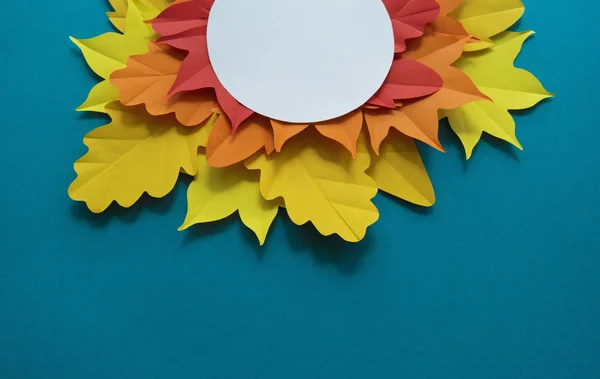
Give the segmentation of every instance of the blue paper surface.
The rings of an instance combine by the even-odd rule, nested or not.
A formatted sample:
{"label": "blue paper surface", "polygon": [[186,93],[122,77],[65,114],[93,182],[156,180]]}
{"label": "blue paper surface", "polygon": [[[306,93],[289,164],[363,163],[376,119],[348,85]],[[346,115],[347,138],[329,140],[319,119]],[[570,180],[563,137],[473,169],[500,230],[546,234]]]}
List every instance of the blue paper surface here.
{"label": "blue paper surface", "polygon": [[418,210],[380,195],[375,201],[382,215],[364,243],[352,246],[318,236],[310,226],[298,228],[280,214],[264,249],[259,248],[253,236],[234,220],[181,233],[176,231],[186,212],[186,181],[179,184],[172,196],[158,201],[147,198],[129,210],[114,209],[97,217],[67,197],[67,187],[74,178],[73,162],[86,151],[81,139],[86,132],[103,123],[103,119],[73,111],[96,81],[68,36],[87,38],[109,30],[104,1],[63,0],[38,2],[13,1],[2,4],[4,42],[0,56],[3,78],[0,124],[2,131],[0,191],[0,377],[9,379],[184,378],[222,379],[441,378],[596,379],[600,377],[600,241],[597,230],[600,211],[598,97],[600,82],[600,54],[595,27],[600,6],[594,1],[529,0],[518,30],[535,29],[538,34],[527,43],[517,64],[530,70],[558,97],[516,117],[524,153],[487,137],[467,164],[457,138],[445,127],[441,132],[447,155],[422,147],[439,202],[432,210]]}

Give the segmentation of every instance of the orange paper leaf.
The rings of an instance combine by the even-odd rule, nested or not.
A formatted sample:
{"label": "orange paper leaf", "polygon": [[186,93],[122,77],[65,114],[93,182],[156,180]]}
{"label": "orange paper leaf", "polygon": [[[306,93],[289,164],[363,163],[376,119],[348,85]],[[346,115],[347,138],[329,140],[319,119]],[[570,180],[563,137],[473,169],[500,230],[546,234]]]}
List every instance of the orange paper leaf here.
{"label": "orange paper leaf", "polygon": [[270,154],[274,149],[273,137],[270,124],[268,119],[259,115],[253,115],[239,127],[235,134],[232,134],[232,129],[231,122],[221,114],[217,120],[209,136],[206,148],[206,154],[208,163],[214,167],[226,167],[242,161],[251,156],[264,147],[267,154]]}
{"label": "orange paper leaf", "polygon": [[286,123],[274,120],[271,120],[271,124],[273,132],[274,140],[274,146],[276,151],[280,152],[285,142],[294,136],[298,134],[307,128],[310,124],[296,124]]}
{"label": "orange paper leaf", "polygon": [[408,136],[421,141],[439,150],[444,151],[438,137],[438,109],[454,109],[472,101],[487,99],[463,72],[450,66],[436,70],[444,79],[444,87],[435,94],[421,100],[407,104],[398,109],[392,110],[364,110],[366,122],[374,151],[378,152],[381,143],[387,136],[391,127],[396,129]]}
{"label": "orange paper leaf", "polygon": [[119,89],[119,98],[122,104],[129,106],[144,104],[151,115],[160,115],[175,113],[178,121],[185,126],[192,126],[200,124],[212,115],[212,109],[217,105],[210,93],[199,91],[181,93],[168,99],[168,93],[174,82],[181,63],[181,56],[177,51],[164,45],[151,43],[147,54],[130,57],[127,63],[127,67],[112,74],[110,79],[112,84]]}
{"label": "orange paper leaf", "polygon": [[315,124],[315,127],[322,135],[338,142],[348,149],[352,153],[353,157],[356,157],[357,149],[357,143],[363,124],[363,113],[359,110],[355,110],[349,114],[333,120]]}

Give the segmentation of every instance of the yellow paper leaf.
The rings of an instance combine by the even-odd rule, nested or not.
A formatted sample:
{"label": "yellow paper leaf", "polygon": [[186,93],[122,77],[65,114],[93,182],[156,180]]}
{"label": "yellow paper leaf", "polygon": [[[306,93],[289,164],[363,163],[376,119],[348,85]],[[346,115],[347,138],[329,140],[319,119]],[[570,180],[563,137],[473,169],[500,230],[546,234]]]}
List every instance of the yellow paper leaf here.
{"label": "yellow paper leaf", "polygon": [[478,51],[486,49],[492,46],[493,46],[493,42],[484,41],[481,41],[477,42],[472,42],[465,44],[464,49],[464,51],[469,52]]}
{"label": "yellow paper leaf", "polygon": [[516,137],[515,132],[515,121],[508,111],[491,102],[480,101],[467,104],[457,109],[446,112],[451,126],[462,142],[465,148],[467,159],[470,159],[474,148],[479,141],[483,132],[508,142],[520,149],[523,149]]}
{"label": "yellow paper leaf", "polygon": [[399,198],[417,205],[429,207],[435,203],[435,196],[433,187],[413,139],[398,132],[392,132],[381,146],[379,156],[372,151],[371,158],[371,166],[366,172],[376,183],[379,189]]}
{"label": "yellow paper leaf", "polygon": [[86,111],[99,112],[104,113],[106,105],[114,101],[118,100],[119,94],[118,89],[111,85],[110,80],[103,80],[95,86],[91,90],[86,101],[82,105],[77,108],[77,111]]}
{"label": "yellow paper leaf", "polygon": [[[113,122],[92,131],[84,138],[84,142],[89,149],[87,153],[75,163],[74,167],[78,176],[69,188],[69,195],[73,200],[85,202],[91,211],[98,213],[104,211],[113,200],[124,207],[131,207],[145,191],[152,197],[161,198],[172,190],[181,170],[193,176],[198,170],[197,147],[205,145],[208,137],[206,129],[202,127],[191,128],[178,126],[171,118],[150,116],[138,108],[125,107],[115,101],[105,107]],[[208,122],[214,122],[214,117]]]}
{"label": "yellow paper leaf", "polygon": [[150,26],[144,22],[138,6],[139,0],[128,0],[128,8],[126,22],[127,26],[127,30],[125,34],[112,33],[106,33],[90,39],[79,40],[72,37],[70,38],[81,50],[88,64],[93,71],[104,79],[108,79],[111,73],[116,70],[124,68],[128,57],[132,55],[145,54],[148,50],[148,42],[155,37],[155,34]]}
{"label": "yellow paper leaf", "polygon": [[[114,10],[114,12],[107,12],[108,18],[119,31],[124,32],[126,31],[126,24],[125,20],[128,8],[127,4],[127,0],[109,0],[110,3]],[[172,0],[139,0],[139,7],[143,20],[149,20],[154,18],[174,1]]]}
{"label": "yellow paper leaf", "polygon": [[237,211],[243,223],[255,233],[261,245],[264,244],[268,231],[278,211],[278,200],[268,201],[264,199],[260,193],[259,180],[259,173],[255,171],[249,171],[242,165],[236,165],[225,168],[214,168],[209,165],[204,154],[199,154],[198,159],[198,172],[189,187],[187,195],[188,201],[188,212],[185,220],[179,230],[184,230],[195,224],[211,222],[227,218]]}
{"label": "yellow paper leaf", "polygon": [[493,102],[479,102],[467,104],[460,108],[444,111],[443,115],[448,117],[450,125],[461,140],[465,148],[467,159],[471,157],[474,148],[480,139],[482,131],[506,141],[521,149],[523,148],[515,136],[515,123],[508,110],[516,110],[530,108],[542,100],[552,96],[544,88],[537,78],[527,71],[513,67],[514,62],[519,53],[524,42],[533,32],[505,32],[493,38],[494,45],[487,50],[474,53],[465,53],[455,65],[467,74],[482,92],[491,98]]}
{"label": "yellow paper leaf", "polygon": [[481,92],[489,97],[502,108],[512,110],[528,109],[544,99],[553,95],[547,92],[537,78],[528,71],[514,67],[514,62],[520,51],[524,42],[534,32],[504,32],[493,39],[495,45],[484,51],[473,53],[465,53],[454,65],[467,74],[473,81]]}
{"label": "yellow paper leaf", "polygon": [[371,200],[377,194],[377,187],[374,182],[365,172],[370,163],[370,157],[362,143],[355,159],[343,146],[317,135],[314,130],[307,130],[287,142],[281,152],[268,156],[261,154],[246,162],[247,168],[261,170],[260,187],[263,197],[269,201],[282,197],[291,220],[299,226],[311,221],[322,235],[339,234],[345,241],[356,242],[364,238],[367,227],[375,222],[380,215]]}
{"label": "yellow paper leaf", "polygon": [[524,7],[520,0],[464,0],[458,8],[451,14],[453,18],[459,21],[470,34],[482,41],[489,41],[490,38],[506,30],[522,17],[524,11]]}
{"label": "yellow paper leaf", "polygon": [[[125,34],[107,33],[91,39],[83,40],[71,39],[81,50],[88,64],[94,72],[104,79],[108,78],[112,72],[125,67],[128,56],[142,54],[148,51],[148,42],[156,36],[150,27],[145,23],[140,9],[148,0],[109,0],[116,12],[122,12],[124,18],[127,13],[127,23],[129,27]],[[82,111],[104,112],[104,107],[109,103],[118,99],[118,91],[108,80],[104,80],[91,89],[87,99],[77,110]],[[153,0],[159,2],[166,2],[163,0]],[[132,5],[127,6],[128,2]]]}

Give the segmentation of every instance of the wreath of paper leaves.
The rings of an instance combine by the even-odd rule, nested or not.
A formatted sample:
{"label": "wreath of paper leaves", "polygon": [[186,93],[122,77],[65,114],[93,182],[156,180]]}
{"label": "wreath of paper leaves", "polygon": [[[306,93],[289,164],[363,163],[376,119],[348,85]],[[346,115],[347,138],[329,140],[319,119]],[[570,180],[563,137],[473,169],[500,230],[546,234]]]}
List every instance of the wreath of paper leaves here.
{"label": "wreath of paper leaves", "polygon": [[380,190],[417,205],[428,207],[436,202],[433,188],[414,141],[418,140],[438,150],[445,151],[438,138],[439,119],[446,117],[463,144],[468,160],[484,132],[522,148],[515,135],[515,123],[509,111],[529,108],[551,96],[531,73],[512,66],[524,42],[533,32],[507,31],[525,12],[520,0],[383,0],[393,25],[396,53],[389,75],[380,90],[363,107],[334,120],[312,124],[288,124],[264,117],[243,106],[221,85],[210,63],[206,40],[208,18],[214,0],[109,0],[114,9],[107,17],[121,33],[107,33],[91,39],[71,39],[79,47],[92,70],[102,78],[78,110],[107,113],[112,122],[89,132],[83,140],[89,151],[74,164],[77,177],[67,191],[73,200],[85,202],[92,213],[104,212],[113,201],[124,207],[131,207],[144,193],[160,199],[170,192],[181,174],[195,177],[188,190],[188,212],[180,231],[196,224],[220,220],[237,212],[242,222],[255,233],[262,245],[278,211],[287,211],[291,220],[299,225],[311,222],[322,235],[336,234],[350,242],[360,241],[380,215],[371,200]]}

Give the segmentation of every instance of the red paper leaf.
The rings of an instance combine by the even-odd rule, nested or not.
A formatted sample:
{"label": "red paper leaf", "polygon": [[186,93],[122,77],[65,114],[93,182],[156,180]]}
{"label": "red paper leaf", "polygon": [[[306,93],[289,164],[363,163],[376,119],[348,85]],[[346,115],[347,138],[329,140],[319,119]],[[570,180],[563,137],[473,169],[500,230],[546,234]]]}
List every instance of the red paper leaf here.
{"label": "red paper leaf", "polygon": [[208,88],[214,89],[219,105],[232,124],[232,132],[235,132],[241,123],[254,113],[254,112],[245,107],[236,100],[222,85],[218,79],[210,63],[208,52],[206,36],[206,26],[190,29],[175,35],[160,38],[157,42],[162,43],[181,50],[187,51],[188,55],[184,60],[180,68],[173,86],[169,92],[169,96],[173,96],[178,93],[182,92]]}
{"label": "red paper leaf", "polygon": [[399,59],[394,60],[389,74],[381,88],[368,102],[369,104],[387,108],[396,108],[395,100],[406,100],[413,99],[430,95],[441,89],[443,85],[443,81],[439,74],[432,69],[419,62],[407,59]]}
{"label": "red paper leaf", "polygon": [[440,10],[439,4],[434,0],[382,0],[391,17],[395,40],[395,53],[402,53],[406,48],[406,40],[422,36],[426,25],[434,21],[438,15]]}
{"label": "red paper leaf", "polygon": [[153,20],[152,25],[156,32],[163,36],[172,36],[188,30],[207,25],[208,21],[209,12],[213,4],[214,0],[192,0],[174,4],[168,7]]}

